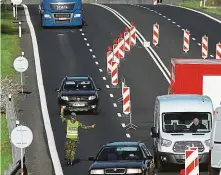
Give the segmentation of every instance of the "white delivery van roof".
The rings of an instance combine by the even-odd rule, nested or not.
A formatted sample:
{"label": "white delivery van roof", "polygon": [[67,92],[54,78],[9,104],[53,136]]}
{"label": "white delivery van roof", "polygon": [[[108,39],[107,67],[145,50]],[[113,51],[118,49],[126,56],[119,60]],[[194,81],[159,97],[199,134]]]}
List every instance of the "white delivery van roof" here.
{"label": "white delivery van roof", "polygon": [[171,95],[166,95],[158,96],[157,99],[159,100],[160,110],[162,113],[167,112],[213,112],[213,108],[211,98],[207,96],[203,95],[185,94],[169,94]]}

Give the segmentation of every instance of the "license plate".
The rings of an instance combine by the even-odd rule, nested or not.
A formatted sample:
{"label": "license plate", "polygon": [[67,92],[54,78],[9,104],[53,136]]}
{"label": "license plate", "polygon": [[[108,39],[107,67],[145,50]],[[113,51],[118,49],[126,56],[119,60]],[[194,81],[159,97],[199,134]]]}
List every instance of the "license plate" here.
{"label": "license plate", "polygon": [[76,102],[72,104],[74,105],[72,106],[85,106],[85,104],[83,103]]}
{"label": "license plate", "polygon": [[176,158],[179,159],[185,159],[185,155],[176,155]]}

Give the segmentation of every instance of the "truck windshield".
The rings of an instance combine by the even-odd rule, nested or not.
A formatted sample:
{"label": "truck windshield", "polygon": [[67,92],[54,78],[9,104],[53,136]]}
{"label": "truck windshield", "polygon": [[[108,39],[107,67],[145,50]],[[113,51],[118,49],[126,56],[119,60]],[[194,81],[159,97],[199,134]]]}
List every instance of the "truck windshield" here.
{"label": "truck windshield", "polygon": [[211,113],[201,112],[184,112],[180,113],[163,113],[163,118],[162,122],[163,132],[170,133],[205,133],[210,132],[212,123],[212,118]]}

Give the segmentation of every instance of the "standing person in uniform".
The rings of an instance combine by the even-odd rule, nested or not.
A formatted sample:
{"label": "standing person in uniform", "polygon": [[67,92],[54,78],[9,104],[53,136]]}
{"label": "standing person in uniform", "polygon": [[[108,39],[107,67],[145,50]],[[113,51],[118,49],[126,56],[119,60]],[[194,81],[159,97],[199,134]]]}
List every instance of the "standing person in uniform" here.
{"label": "standing person in uniform", "polygon": [[76,115],[73,111],[71,114],[71,118],[69,119],[64,118],[64,110],[65,109],[61,108],[60,115],[62,122],[65,122],[67,126],[66,129],[66,140],[65,147],[67,163],[72,165],[73,161],[75,158],[76,149],[79,142],[78,139],[78,130],[81,129],[90,129],[95,128],[95,124],[90,126],[87,126],[83,124],[76,119]]}

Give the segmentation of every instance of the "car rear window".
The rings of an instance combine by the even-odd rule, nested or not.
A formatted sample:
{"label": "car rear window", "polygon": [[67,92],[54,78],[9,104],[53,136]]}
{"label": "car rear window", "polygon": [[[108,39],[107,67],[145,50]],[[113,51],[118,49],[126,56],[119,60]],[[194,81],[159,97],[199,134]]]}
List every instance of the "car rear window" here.
{"label": "car rear window", "polygon": [[64,83],[63,90],[65,91],[69,91],[84,90],[93,90],[93,87],[90,81],[68,81]]}

